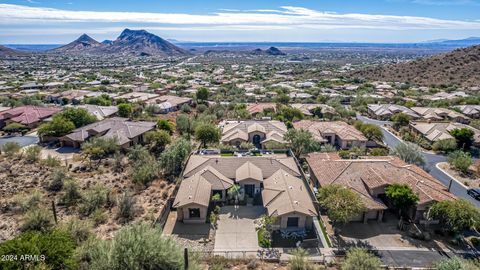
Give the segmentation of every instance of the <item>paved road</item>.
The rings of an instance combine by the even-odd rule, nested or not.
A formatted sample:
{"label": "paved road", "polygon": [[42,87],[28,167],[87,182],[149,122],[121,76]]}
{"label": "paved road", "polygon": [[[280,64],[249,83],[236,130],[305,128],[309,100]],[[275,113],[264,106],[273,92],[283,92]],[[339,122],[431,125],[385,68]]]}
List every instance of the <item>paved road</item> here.
{"label": "paved road", "polygon": [[[475,205],[480,208],[480,202],[474,199],[466,193],[467,189],[463,186],[457,182],[452,180],[451,178],[436,167],[439,162],[446,162],[446,157],[442,155],[435,154],[423,152],[426,162],[424,169],[430,173],[434,177],[446,186],[448,187],[451,181],[451,187],[450,191],[458,197],[463,198],[469,201]],[[402,141],[384,128],[384,125],[388,125],[391,124],[387,121],[383,121],[372,119],[359,115],[357,115],[357,119],[363,122],[368,123],[374,124],[382,127],[382,131],[384,136],[383,140],[386,145],[391,148],[395,148],[398,144],[402,143]]]}

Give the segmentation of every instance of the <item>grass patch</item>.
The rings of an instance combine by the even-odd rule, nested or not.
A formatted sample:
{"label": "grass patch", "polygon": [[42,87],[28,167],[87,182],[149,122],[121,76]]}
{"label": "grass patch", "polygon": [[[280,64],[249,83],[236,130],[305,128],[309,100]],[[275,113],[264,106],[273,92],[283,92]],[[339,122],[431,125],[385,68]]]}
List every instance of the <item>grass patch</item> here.
{"label": "grass patch", "polygon": [[221,156],[234,156],[234,153],[221,153]]}
{"label": "grass patch", "polygon": [[328,247],[332,247],[332,245],[329,238],[323,223],[320,217],[317,219],[319,219],[319,223],[320,227],[325,239],[326,239],[326,240]]}

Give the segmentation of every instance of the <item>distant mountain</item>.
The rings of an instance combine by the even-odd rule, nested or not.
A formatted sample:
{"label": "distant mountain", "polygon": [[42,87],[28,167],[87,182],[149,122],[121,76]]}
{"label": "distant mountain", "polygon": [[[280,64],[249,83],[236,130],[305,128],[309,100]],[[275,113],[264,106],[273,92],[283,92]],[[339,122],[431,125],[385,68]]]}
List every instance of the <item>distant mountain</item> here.
{"label": "distant mountain", "polygon": [[72,42],[68,44],[52,50],[52,51],[56,52],[71,53],[79,53],[83,52],[88,51],[101,46],[101,43],[100,43],[92,38],[86,34],[82,34],[79,38]]}
{"label": "distant mountain", "polygon": [[148,56],[152,55],[163,56],[176,56],[189,54],[188,52],[157,36],[144,30],[135,30],[125,29],[115,41],[106,40],[100,43],[85,34],[84,34],[76,40],[62,47],[52,50],[54,52],[61,52],[71,54],[85,53],[90,54],[120,54],[125,55]]}
{"label": "distant mountain", "polygon": [[457,40],[443,40],[431,41],[430,43],[441,45],[456,46],[469,46],[480,45],[480,37],[469,37],[469,38]]}
{"label": "distant mountain", "polygon": [[0,56],[16,56],[25,54],[25,52],[23,52],[13,49],[3,46],[0,45]]}
{"label": "distant mountain", "polygon": [[372,80],[376,80],[396,82],[408,82],[425,86],[436,85],[457,85],[467,87],[472,87],[480,85],[480,46],[472,46],[465,48],[457,49],[449,53],[436,55],[431,57],[419,59],[399,64],[383,66],[361,70],[352,73],[353,76],[367,78]]}
{"label": "distant mountain", "polygon": [[133,54],[134,55],[150,55],[173,56],[186,55],[188,52],[157,36],[144,30],[135,30],[125,29],[116,40],[115,40],[108,46],[103,47],[102,50],[108,53]]}
{"label": "distant mountain", "polygon": [[270,55],[274,56],[283,55],[287,55],[276,47],[271,47],[266,50],[261,50],[263,49],[258,48],[252,51],[251,53],[255,55]]}

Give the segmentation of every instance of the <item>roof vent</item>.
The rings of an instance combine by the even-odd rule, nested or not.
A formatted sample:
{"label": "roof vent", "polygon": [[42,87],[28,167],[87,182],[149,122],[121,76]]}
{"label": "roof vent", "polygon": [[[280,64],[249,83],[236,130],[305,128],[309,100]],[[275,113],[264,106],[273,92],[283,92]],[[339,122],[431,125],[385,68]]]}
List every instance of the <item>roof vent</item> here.
{"label": "roof vent", "polygon": [[191,194],[189,197],[188,195],[188,199],[192,199],[192,198]]}
{"label": "roof vent", "polygon": [[287,188],[292,189],[293,189],[293,186],[290,186]]}
{"label": "roof vent", "polygon": [[295,206],[296,205],[299,205],[299,201],[294,201]]}

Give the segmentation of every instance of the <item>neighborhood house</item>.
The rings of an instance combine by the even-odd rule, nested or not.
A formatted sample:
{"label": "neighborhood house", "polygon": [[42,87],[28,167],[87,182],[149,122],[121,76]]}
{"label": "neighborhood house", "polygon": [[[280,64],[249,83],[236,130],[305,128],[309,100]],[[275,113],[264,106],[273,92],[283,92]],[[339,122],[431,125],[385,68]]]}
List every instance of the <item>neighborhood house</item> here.
{"label": "neighborhood house", "polygon": [[173,205],[177,210],[177,219],[186,223],[206,223],[208,209],[212,195],[218,194],[220,201],[227,201],[229,196],[228,189],[235,185],[240,185],[241,200],[250,201],[261,196],[263,205],[266,209],[268,215],[278,217],[275,227],[279,229],[294,228],[312,228],[313,218],[317,216],[317,212],[314,206],[312,196],[301,177],[301,174],[293,158],[285,155],[279,155],[234,157],[213,155],[209,156],[203,155],[192,155],[187,163],[180,186]]}
{"label": "neighborhood house", "polygon": [[282,122],[274,120],[248,120],[244,121],[224,121],[219,124],[222,130],[222,134],[221,143],[238,146],[243,142],[249,142],[254,144],[259,149],[264,149],[269,142],[277,144],[284,144],[285,142],[283,138],[287,130],[286,125]]}

